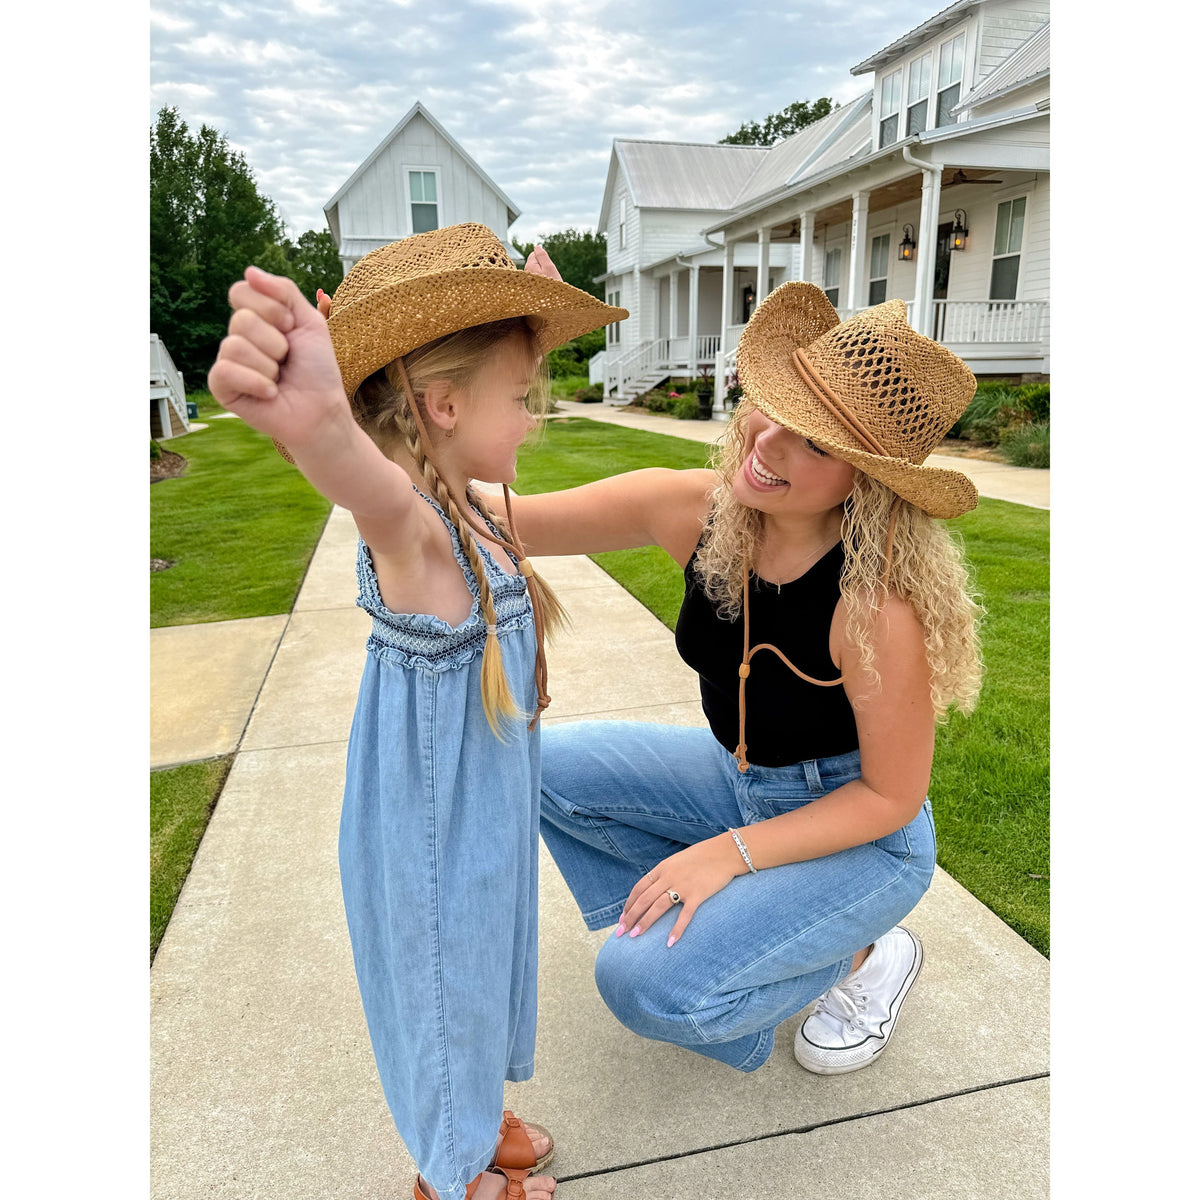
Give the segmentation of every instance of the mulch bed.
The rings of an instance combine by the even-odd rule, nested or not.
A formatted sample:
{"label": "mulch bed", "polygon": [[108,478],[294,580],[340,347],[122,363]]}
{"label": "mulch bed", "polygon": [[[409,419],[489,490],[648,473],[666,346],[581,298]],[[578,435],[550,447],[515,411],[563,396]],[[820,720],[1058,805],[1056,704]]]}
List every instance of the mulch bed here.
{"label": "mulch bed", "polygon": [[186,458],[178,453],[163,450],[159,459],[150,459],[150,479],[151,485],[163,479],[177,477],[182,473],[187,464]]}

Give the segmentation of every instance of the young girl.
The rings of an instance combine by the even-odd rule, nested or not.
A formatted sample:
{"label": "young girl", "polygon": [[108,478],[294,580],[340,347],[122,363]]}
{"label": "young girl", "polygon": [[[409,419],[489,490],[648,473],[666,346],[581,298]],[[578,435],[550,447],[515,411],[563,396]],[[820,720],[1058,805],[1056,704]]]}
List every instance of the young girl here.
{"label": "young girl", "polygon": [[360,990],[381,1081],[398,1130],[419,1168],[415,1198],[491,1200],[504,1192],[512,1199],[549,1200],[555,1181],[529,1173],[548,1162],[553,1147],[546,1132],[503,1113],[503,1082],[532,1076],[535,1028],[539,714],[548,702],[542,639],[561,613],[527,562],[515,528],[497,519],[469,486],[472,479],[508,484],[515,478],[517,449],[532,428],[540,357],[553,346],[627,315],[548,275],[517,271],[490,229],[465,225],[424,233],[371,252],[351,269],[333,296],[326,323],[290,282],[252,268],[229,291],[234,314],[208,382],[219,402],[270,436],[325,496],[352,512],[359,530],[359,602],[374,618],[349,747],[339,851],[345,907]]}
{"label": "young girl", "polygon": [[736,362],[746,396],[731,421],[717,471],[643,470],[557,495],[522,497],[516,507],[531,553],[580,553],[657,543],[685,570],[686,591],[675,635],[680,654],[697,671],[708,730],[655,724],[583,722],[549,729],[544,745],[542,833],[591,930],[617,924],[596,960],[596,982],[611,1011],[631,1029],[749,1072],[767,1062],[777,1024],[817,1000],[795,1037],[794,1054],[805,1069],[830,1075],[872,1064],[888,1043],[923,958],[918,937],[898,925],[929,887],[936,860],[929,800],[935,724],[953,706],[969,713],[981,685],[977,617],[960,548],[939,521],[975,507],[977,491],[962,473],[923,465],[975,392],[975,378],[951,352],[908,328],[903,302],[889,301],[841,322],[821,291],[809,283],[788,283],[767,296],[741,335]]}

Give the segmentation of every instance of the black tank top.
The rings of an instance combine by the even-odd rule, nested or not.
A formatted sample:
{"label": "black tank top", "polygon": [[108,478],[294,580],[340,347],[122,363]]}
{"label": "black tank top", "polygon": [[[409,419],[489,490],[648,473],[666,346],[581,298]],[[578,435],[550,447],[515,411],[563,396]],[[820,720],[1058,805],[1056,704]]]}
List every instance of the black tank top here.
{"label": "black tank top", "polygon": [[[858,736],[852,708],[842,686],[818,687],[798,678],[769,650],[754,655],[746,689],[746,736],[748,761],[770,768],[857,750]],[[817,680],[835,679],[840,673],[829,655],[829,634],[845,555],[840,542],[799,578],[779,587],[750,575],[751,646],[766,642],[776,646],[800,669]],[[732,754],[738,745],[739,669],[743,652],[744,614],[731,621],[719,618],[697,575],[695,553],[685,568],[685,594],[677,623],[676,646],[683,660],[698,672],[703,711],[717,740]]]}

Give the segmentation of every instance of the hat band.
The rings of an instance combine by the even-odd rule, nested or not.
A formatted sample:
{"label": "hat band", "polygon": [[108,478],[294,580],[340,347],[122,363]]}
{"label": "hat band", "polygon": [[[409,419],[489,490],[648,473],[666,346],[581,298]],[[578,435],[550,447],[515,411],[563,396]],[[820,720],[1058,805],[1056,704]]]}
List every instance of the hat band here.
{"label": "hat band", "polygon": [[799,347],[793,351],[793,361],[802,380],[813,394],[840,423],[871,452],[880,456],[889,457],[886,450],[858,419],[846,404],[820,376],[815,367]]}

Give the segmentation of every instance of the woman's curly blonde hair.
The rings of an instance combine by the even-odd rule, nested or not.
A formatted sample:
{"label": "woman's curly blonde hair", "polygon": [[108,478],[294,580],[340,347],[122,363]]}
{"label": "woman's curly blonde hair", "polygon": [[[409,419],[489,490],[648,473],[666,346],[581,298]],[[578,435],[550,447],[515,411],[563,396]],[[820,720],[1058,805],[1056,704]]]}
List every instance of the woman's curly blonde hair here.
{"label": "woman's curly blonde hair", "polygon": [[[845,502],[841,533],[845,559],[839,588],[847,610],[847,632],[871,684],[879,686],[871,635],[887,591],[910,602],[923,627],[933,707],[938,722],[944,722],[951,707],[968,714],[976,705],[983,677],[978,625],[983,615],[959,536],[908,501],[900,500],[886,590],[883,586],[888,523],[896,493],[878,481],[856,470],[851,494]],[[733,494],[732,482],[744,463],[745,424],[752,406],[743,399],[731,417],[713,463],[722,480],[714,491],[711,519],[697,556],[697,572],[719,615],[732,621],[742,608],[743,563],[752,569],[763,537],[763,514],[740,503]]]}

